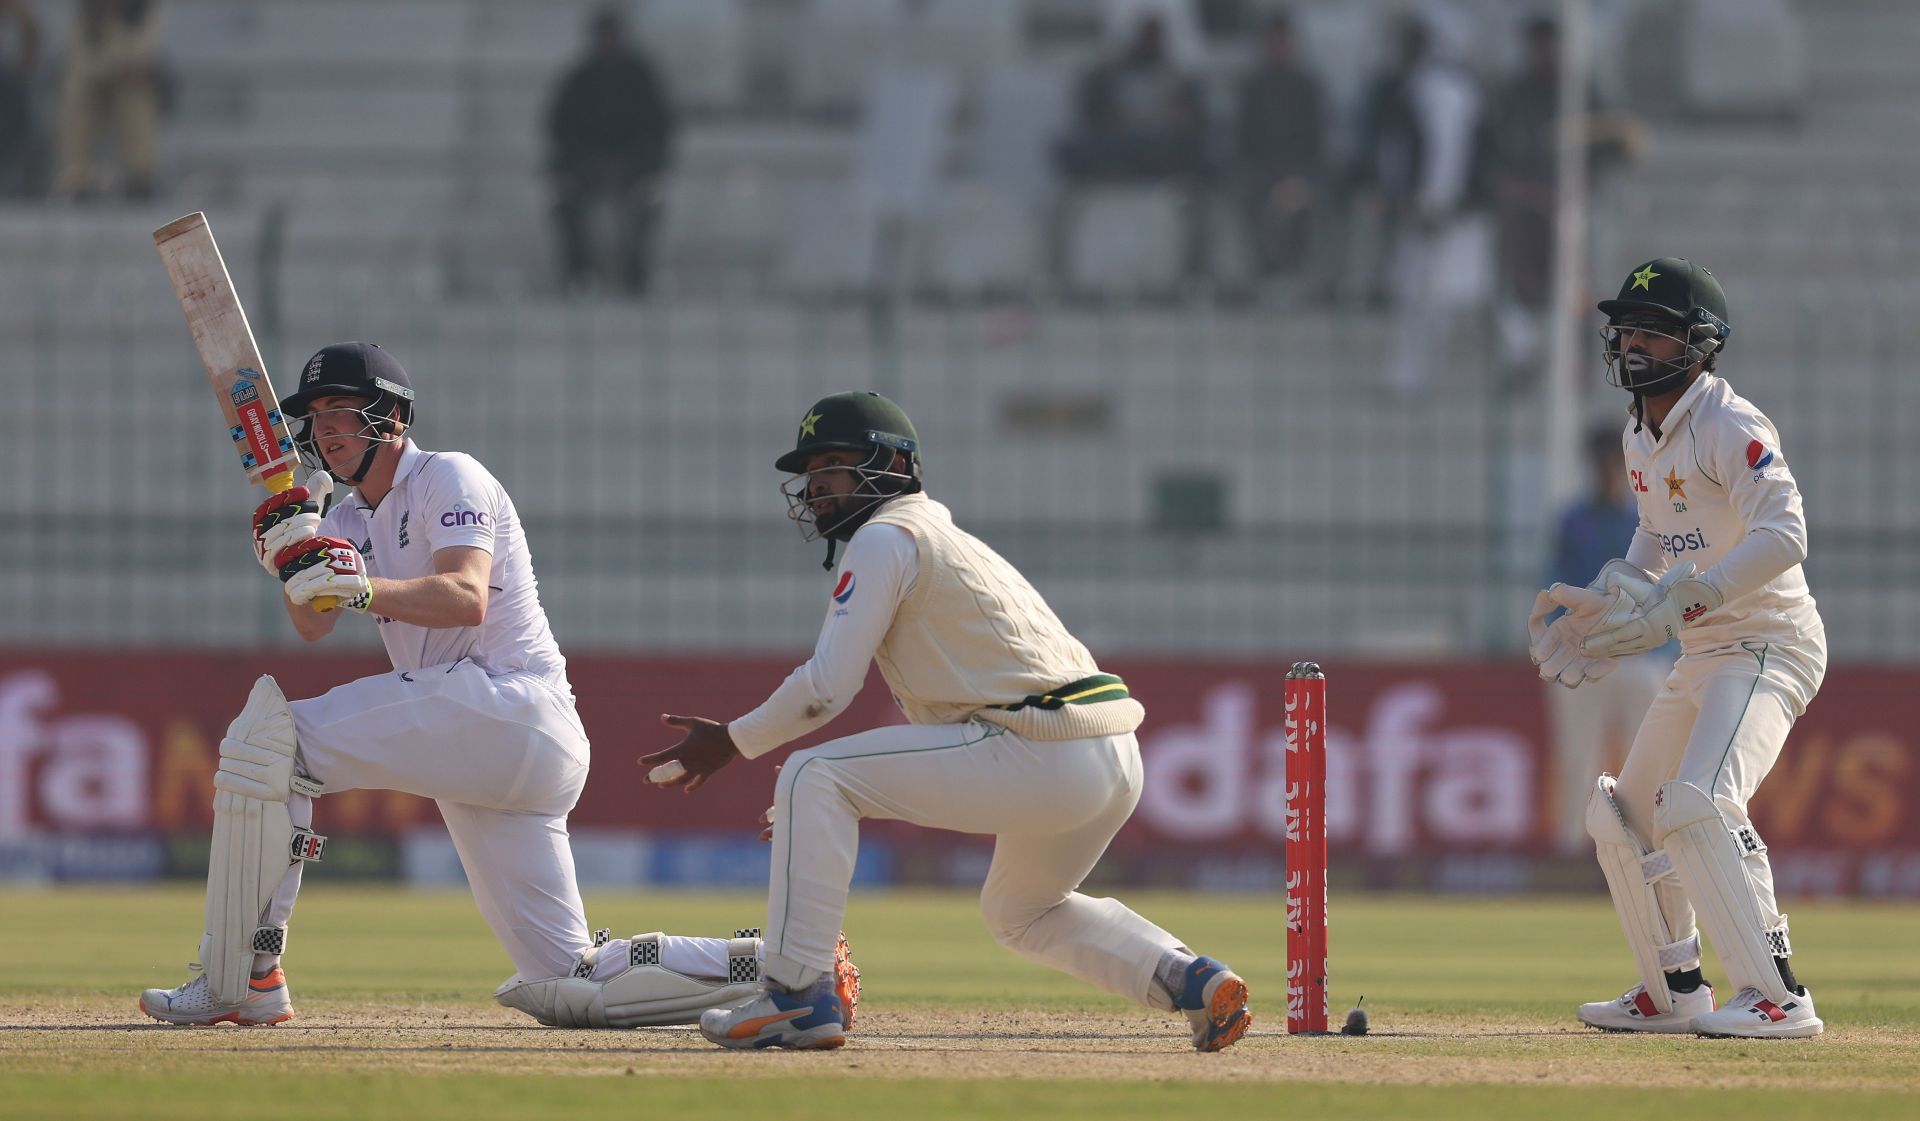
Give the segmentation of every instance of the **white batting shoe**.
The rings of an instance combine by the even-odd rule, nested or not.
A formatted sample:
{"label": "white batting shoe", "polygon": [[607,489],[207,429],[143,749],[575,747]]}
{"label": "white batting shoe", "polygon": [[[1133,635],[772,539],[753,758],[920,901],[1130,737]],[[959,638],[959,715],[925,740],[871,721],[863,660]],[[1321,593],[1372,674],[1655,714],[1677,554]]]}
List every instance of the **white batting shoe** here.
{"label": "white batting shoe", "polygon": [[1803,1038],[1823,1033],[1824,1023],[1816,1014],[1810,991],[1802,987],[1800,993],[1777,1004],[1755,988],[1747,987],[1720,1009],[1695,1016],[1690,1029],[1698,1035],[1712,1037],[1761,1038]]}
{"label": "white batting shoe", "polygon": [[1692,993],[1672,993],[1672,1010],[1666,1014],[1659,1013],[1644,985],[1635,985],[1616,1000],[1581,1004],[1578,1014],[1580,1021],[1589,1026],[1609,1031],[1663,1033],[1685,1033],[1692,1030],[1696,1017],[1714,1012],[1714,1000],[1712,987],[1704,983]]}
{"label": "white batting shoe", "polygon": [[214,1001],[204,970],[196,963],[189,967],[197,971],[188,981],[172,989],[147,989],[141,995],[139,1005],[142,1011],[154,1019],[176,1025],[205,1026],[229,1022],[239,1026],[261,1026],[281,1023],[294,1019],[287,982],[282,968],[276,966],[264,976],[250,978],[248,992],[238,1005],[222,1005]]}

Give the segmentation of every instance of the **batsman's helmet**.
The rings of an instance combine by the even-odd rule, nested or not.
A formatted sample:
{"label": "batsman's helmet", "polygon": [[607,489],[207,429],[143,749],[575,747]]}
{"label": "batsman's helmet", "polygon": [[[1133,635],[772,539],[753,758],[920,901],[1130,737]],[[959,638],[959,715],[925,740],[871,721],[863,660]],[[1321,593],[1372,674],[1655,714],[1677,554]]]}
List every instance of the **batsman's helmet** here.
{"label": "batsman's helmet", "polygon": [[[1697,363],[1710,370],[1719,352],[1725,348],[1732,332],[1724,288],[1709,270],[1684,258],[1664,257],[1645,262],[1631,272],[1614,299],[1599,301],[1598,308],[1610,321],[1601,331],[1609,383],[1634,392],[1637,397],[1662,394],[1678,386]],[[1630,363],[1620,349],[1621,327],[1661,333],[1683,344],[1683,356],[1665,360],[1646,359]]]}
{"label": "batsman's helmet", "polygon": [[293,437],[306,463],[319,470],[325,463],[313,441],[312,405],[318,398],[347,395],[368,400],[359,410],[365,424],[359,435],[372,441],[353,478],[335,475],[349,485],[357,485],[369,467],[378,443],[394,433],[399,425],[413,424],[415,394],[406,371],[391,354],[376,344],[365,342],[345,342],[328,345],[314,354],[305,365],[296,391],[282,399],[282,412],[289,420],[301,422]]}

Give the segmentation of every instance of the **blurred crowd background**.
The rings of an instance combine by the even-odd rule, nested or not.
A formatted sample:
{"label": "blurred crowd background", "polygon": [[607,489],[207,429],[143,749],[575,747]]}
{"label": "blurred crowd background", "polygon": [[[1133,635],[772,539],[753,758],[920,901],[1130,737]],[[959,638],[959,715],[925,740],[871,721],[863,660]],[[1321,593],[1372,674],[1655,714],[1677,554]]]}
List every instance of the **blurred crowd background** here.
{"label": "blurred crowd background", "polygon": [[[419,390],[417,441],[479,455],[516,496],[563,648],[636,657],[792,655],[808,648],[820,620],[821,559],[787,524],[772,465],[810,401],[835,390],[872,387],[901,401],[920,427],[930,492],[1023,569],[1102,658],[1522,666],[1525,608],[1543,582],[1575,578],[1561,526],[1607,523],[1626,498],[1591,433],[1619,431],[1626,396],[1604,385],[1592,304],[1648,257],[1689,256],[1723,279],[1736,328],[1720,371],[1777,421],[1812,523],[1810,574],[1837,662],[1906,680],[1920,655],[1920,457],[1911,453],[1920,387],[1903,369],[1920,340],[1920,203],[1907,185],[1920,167],[1920,8],[1903,0],[478,0],[0,0],[0,604],[0,634],[15,653],[137,647],[252,654],[298,646],[243,538],[249,505],[148,233],[193,209],[208,213],[278,384],[323,343],[369,338],[401,358]],[[372,651],[371,627],[334,640]]]}
{"label": "blurred crowd background", "polygon": [[[1097,647],[1177,651],[1455,654],[1517,651],[1525,599],[1543,578],[1555,511],[1582,473],[1585,428],[1620,415],[1582,311],[1569,396],[1546,394],[1561,10],[1557,3],[1198,0],[647,0],[631,3],[495,0],[16,0],[1,6],[0,325],[8,396],[6,533],[7,633],[37,642],[287,640],[273,617],[186,602],[243,589],[244,550],[219,548],[243,495],[190,381],[196,364],[145,233],[178,211],[207,210],[277,376],[328,341],[369,337],[397,353],[422,386],[420,441],[474,451],[506,479],[530,521],[562,638],[610,648],[793,648],[812,634],[814,570],[782,519],[770,465],[808,401],[834,388],[869,387],[899,397],[922,427],[932,490],[1033,574]],[[1737,328],[1725,372],[1779,421],[1815,527],[1810,571],[1844,657],[1898,660],[1920,652],[1920,595],[1896,577],[1920,568],[1916,458],[1901,453],[1920,392],[1897,372],[1914,327],[1909,290],[1920,211],[1905,188],[1920,119],[1920,80],[1904,63],[1920,38],[1920,13],[1897,1],[1595,0],[1583,5],[1591,65],[1583,309],[1648,256],[1690,255],[1724,278]],[[118,571],[99,534],[125,529],[128,509],[189,539],[191,597],[157,593]]]}

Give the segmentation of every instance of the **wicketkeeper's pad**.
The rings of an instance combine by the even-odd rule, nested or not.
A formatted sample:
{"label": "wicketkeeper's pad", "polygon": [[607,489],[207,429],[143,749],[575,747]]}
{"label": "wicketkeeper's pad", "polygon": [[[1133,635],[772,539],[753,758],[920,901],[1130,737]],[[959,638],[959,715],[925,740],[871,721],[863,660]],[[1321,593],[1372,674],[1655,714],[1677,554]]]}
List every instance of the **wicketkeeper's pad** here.
{"label": "wicketkeeper's pad", "polygon": [[1698,787],[1684,781],[1670,781],[1660,786],[1655,815],[1655,831],[1720,958],[1735,989],[1753,987],[1777,1003],[1785,1003],[1797,996],[1788,990],[1773,959],[1791,955],[1786,915],[1766,916],[1753,881],[1753,864],[1763,860],[1767,848],[1751,825],[1730,825],[1710,796]]}
{"label": "wicketkeeper's pad", "polygon": [[1672,1011],[1672,995],[1667,985],[1666,971],[1687,968],[1698,963],[1701,951],[1697,934],[1675,942],[1661,909],[1654,884],[1674,874],[1673,864],[1666,851],[1649,851],[1627,823],[1614,797],[1615,777],[1602,774],[1590,799],[1586,817],[1587,829],[1596,842],[1596,855],[1606,879],[1624,933],[1647,993],[1661,1015]]}

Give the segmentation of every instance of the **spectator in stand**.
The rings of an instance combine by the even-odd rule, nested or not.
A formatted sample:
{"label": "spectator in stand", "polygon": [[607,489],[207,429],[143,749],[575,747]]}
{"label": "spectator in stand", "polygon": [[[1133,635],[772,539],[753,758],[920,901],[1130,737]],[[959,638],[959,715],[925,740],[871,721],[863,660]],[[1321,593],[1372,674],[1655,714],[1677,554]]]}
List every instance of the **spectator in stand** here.
{"label": "spectator in stand", "polygon": [[676,128],[676,117],[667,92],[652,62],[629,38],[618,7],[601,8],[589,21],[589,51],[562,77],[548,111],[547,127],[554,216],[563,282],[570,289],[585,288],[596,270],[590,234],[595,206],[611,208],[617,229],[610,266],[618,289],[632,296],[644,296],[650,282],[654,233],[657,227]]}
{"label": "spectator in stand", "polygon": [[0,199],[26,194],[34,126],[31,91],[37,69],[40,32],[33,10],[25,0],[0,0]]}
{"label": "spectator in stand", "polygon": [[105,121],[113,120],[118,132],[121,194],[134,200],[151,197],[154,184],[154,139],[160,99],[161,75],[156,60],[161,5],[153,0],[77,0],[68,44],[61,94],[56,195],[76,199],[93,198],[103,190],[95,160],[96,138]]}
{"label": "spectator in stand", "polygon": [[1308,257],[1324,162],[1324,96],[1319,78],[1299,62],[1292,16],[1282,9],[1271,14],[1265,26],[1259,63],[1243,78],[1238,92],[1237,154],[1244,193],[1245,213],[1259,274],[1264,280],[1298,272]]}
{"label": "spectator in stand", "polygon": [[1094,65],[1078,82],[1074,130],[1059,146],[1061,170],[1072,181],[1144,182],[1200,179],[1206,171],[1205,114],[1198,82],[1177,66],[1169,54],[1165,22],[1156,12],[1141,16],[1121,52]]}
{"label": "spectator in stand", "polygon": [[[1372,84],[1363,113],[1355,178],[1378,215],[1392,282],[1391,301],[1396,310],[1396,343],[1387,376],[1390,387],[1406,396],[1427,392],[1434,366],[1466,312],[1484,305],[1491,286],[1490,235],[1485,214],[1488,193],[1482,93],[1473,75],[1455,60],[1433,49],[1434,31],[1421,18],[1409,16],[1399,24],[1395,62]],[[1388,301],[1377,273],[1368,296],[1378,305]]]}
{"label": "spectator in stand", "polygon": [[[1591,852],[1592,842],[1585,825],[1585,811],[1599,773],[1618,773],[1637,731],[1674,664],[1677,643],[1663,648],[1614,660],[1611,672],[1574,690],[1548,683],[1548,706],[1556,775],[1554,782],[1554,838],[1557,849],[1567,855]],[[1614,423],[1594,427],[1587,439],[1590,486],[1587,496],[1567,507],[1557,522],[1548,581],[1580,586],[1592,578],[1634,534],[1640,520],[1625,463],[1620,432]]]}
{"label": "spectator in stand", "polygon": [[[1527,385],[1544,360],[1544,342],[1553,278],[1557,189],[1561,42],[1557,21],[1540,15],[1522,23],[1524,62],[1494,101],[1489,123],[1491,178],[1497,230],[1498,313],[1495,320],[1502,362],[1510,382]],[[1630,118],[1603,112],[1597,92],[1591,96],[1587,123],[1590,182],[1630,160],[1639,145],[1638,125]]]}
{"label": "spectator in stand", "polygon": [[1362,287],[1362,298],[1373,308],[1385,308],[1391,303],[1387,280],[1387,256],[1403,213],[1410,205],[1414,164],[1418,157],[1419,134],[1407,85],[1411,74],[1429,50],[1429,35],[1424,22],[1407,16],[1394,28],[1392,53],[1369,79],[1359,109],[1351,161],[1346,176],[1352,220],[1372,226],[1370,243],[1354,255],[1352,282]]}

